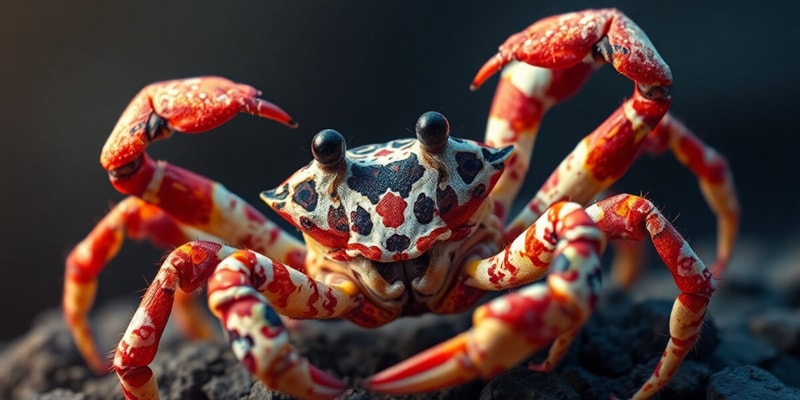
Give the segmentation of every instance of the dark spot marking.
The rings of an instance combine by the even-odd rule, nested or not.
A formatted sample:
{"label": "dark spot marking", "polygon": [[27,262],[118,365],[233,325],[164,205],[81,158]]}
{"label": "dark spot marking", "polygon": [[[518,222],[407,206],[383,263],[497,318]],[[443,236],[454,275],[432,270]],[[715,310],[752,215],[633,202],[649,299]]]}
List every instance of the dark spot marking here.
{"label": "dark spot marking", "polygon": [[562,273],[567,271],[570,265],[569,259],[565,255],[561,254],[557,257],[551,263],[550,270],[554,273]]}
{"label": "dark spot marking", "polygon": [[384,193],[389,189],[399,194],[403,198],[408,198],[412,185],[422,177],[426,169],[420,165],[416,155],[412,153],[408,158],[390,163],[384,166],[381,166],[352,164],[351,171],[352,176],[347,179],[347,183],[350,188],[366,196],[373,204],[377,204]]}
{"label": "dark spot marking", "polygon": [[315,210],[318,196],[315,187],[315,182],[312,180],[308,180],[298,184],[295,188],[292,199],[294,202],[302,207],[307,211],[311,212]]}
{"label": "dark spot marking", "polygon": [[447,214],[458,205],[458,199],[457,195],[454,190],[451,186],[447,186],[444,190],[437,189],[437,205],[439,210],[442,215],[446,215]]}
{"label": "dark spot marking", "polygon": [[289,186],[288,183],[281,187],[269,190],[263,191],[261,195],[263,199],[264,198],[272,200],[283,200],[287,198],[289,190]]}
{"label": "dark spot marking", "polygon": [[328,225],[333,229],[337,231],[344,232],[349,232],[349,225],[345,211],[344,207],[341,205],[337,208],[332,207],[334,206],[330,206],[328,212]]}
{"label": "dark spot marking", "polygon": [[355,211],[351,212],[351,218],[353,225],[352,227],[353,231],[365,236],[370,234],[373,227],[373,224],[370,218],[370,214],[366,210],[359,205]]}
{"label": "dark spot marking", "polygon": [[399,252],[405,250],[409,247],[411,241],[408,236],[397,234],[390,236],[386,241],[386,250],[394,252]]}
{"label": "dark spot marking", "polygon": [[471,189],[470,194],[473,198],[478,199],[479,199],[483,198],[486,193],[486,189],[485,185],[482,183]]}
{"label": "dark spot marking", "polygon": [[458,165],[457,172],[464,182],[468,184],[472,183],[477,175],[483,167],[483,163],[473,152],[457,152],[455,155],[455,159]]}
{"label": "dark spot marking", "polygon": [[300,222],[301,228],[302,228],[306,230],[310,230],[314,228],[315,224],[309,218],[305,216],[301,216],[300,218]]}
{"label": "dark spot marking", "polygon": [[433,218],[434,208],[434,203],[433,199],[425,195],[426,194],[421,192],[414,204],[413,212],[418,222],[422,224],[427,224],[431,222]]}

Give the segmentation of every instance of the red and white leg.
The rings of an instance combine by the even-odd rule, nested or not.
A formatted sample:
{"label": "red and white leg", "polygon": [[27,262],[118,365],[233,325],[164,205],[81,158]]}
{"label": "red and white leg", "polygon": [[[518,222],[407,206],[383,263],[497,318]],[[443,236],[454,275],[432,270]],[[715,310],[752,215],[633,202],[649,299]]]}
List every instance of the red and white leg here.
{"label": "red and white leg", "polygon": [[[134,195],[118,204],[68,256],[63,305],[65,315],[79,350],[95,371],[101,373],[108,370],[108,364],[96,349],[86,317],[95,296],[97,276],[118,251],[126,235],[133,239],[151,239],[158,247],[173,248],[190,240],[220,240],[238,247],[251,248],[297,268],[303,268],[305,249],[298,240],[284,232],[248,203],[228,191],[221,185],[206,178],[166,163],[152,161],[144,151],[149,142],[170,136],[172,130],[195,133],[213,128],[227,121],[238,112],[246,112],[296,126],[287,114],[272,104],[258,98],[259,91],[215,76],[155,83],[146,87],[132,100],[109,137],[101,156],[101,162],[115,187],[122,192]],[[194,322],[199,310],[189,295],[178,292],[178,317],[192,336],[204,336],[209,328]]]}
{"label": "red and white leg", "polygon": [[144,88],[129,104],[108,139],[101,153],[101,164],[108,171],[111,182],[118,191],[135,196],[155,205],[180,222],[228,241],[261,251],[301,269],[305,252],[297,239],[286,233],[246,202],[217,183],[207,178],[162,161],[154,161],[144,152],[150,142],[169,137],[173,131],[185,133],[201,133],[220,126],[241,112],[275,120],[293,127],[297,125],[289,115],[275,105],[257,97],[261,93],[250,86],[235,83],[220,77],[202,77],[154,83]]}
{"label": "red and white leg", "polygon": [[367,380],[366,387],[372,390],[391,393],[421,392],[444,388],[478,378],[487,379],[519,363],[536,351],[558,340],[561,344],[549,358],[552,363],[563,355],[560,351],[566,348],[578,329],[585,323],[596,304],[601,274],[599,255],[604,246],[605,238],[578,203],[558,203],[506,248],[502,253],[488,259],[473,262],[464,267],[470,278],[466,284],[484,289],[515,286],[528,283],[550,269],[546,283],[535,283],[500,297],[478,308],[473,317],[473,326],[470,330],[401,363],[377,374]]}
{"label": "red and white leg", "polygon": [[[551,104],[554,97],[571,95],[584,83],[594,67],[608,62],[618,71],[635,82],[633,97],[621,105],[603,124],[581,141],[573,151],[553,173],[521,215],[513,220],[507,230],[507,239],[511,240],[537,219],[548,207],[558,201],[569,200],[585,204],[623,175],[637,156],[641,143],[668,110],[670,104],[668,89],[672,82],[671,71],[642,30],[625,15],[614,9],[600,9],[566,14],[542,19],[519,33],[512,35],[499,48],[498,54],[487,62],[477,74],[473,82],[473,88],[479,86],[494,73],[513,61],[520,61],[537,67],[565,72],[571,80],[554,81],[546,73],[514,65],[507,80],[517,87],[511,91],[523,93],[552,93],[557,95],[540,94],[531,96],[508,95],[502,104],[496,106],[497,110],[510,109],[504,113],[507,127],[526,125],[512,121],[539,120],[541,104]],[[501,132],[498,136],[514,137],[512,133]],[[505,91],[506,81],[501,79],[501,88]],[[533,146],[527,145],[523,147],[529,153]],[[514,173],[507,179],[515,179]]]}
{"label": "red and white leg", "polygon": [[[87,237],[74,248],[67,258],[63,298],[63,310],[66,322],[80,353],[90,366],[97,373],[107,373],[110,368],[110,361],[98,351],[89,322],[88,317],[96,292],[98,275],[106,265],[119,251],[126,237],[135,240],[149,239],[155,245],[162,248],[173,248],[194,239],[216,240],[216,238],[179,222],[157,207],[134,197],[128,197],[113,208],[95,227]],[[181,321],[189,321],[192,314],[196,313],[196,303],[189,294],[178,291],[181,306],[176,309]],[[191,337],[207,337],[209,333],[207,325],[195,323],[195,325],[181,325]]]}
{"label": "red and white leg", "polygon": [[[621,177],[645,149],[664,151],[668,146],[698,177],[703,193],[718,219],[719,230],[717,270],[721,270],[728,260],[737,231],[739,210],[731,176],[725,160],[668,115],[663,118],[669,106],[667,88],[671,83],[671,72],[644,33],[628,17],[613,8],[566,14],[543,19],[511,37],[500,46],[498,54],[483,66],[473,81],[473,88],[480,86],[490,76],[505,66],[494,101],[487,128],[487,143],[501,145],[516,144],[516,150],[505,173],[493,191],[496,216],[505,217],[526,173],[539,123],[544,113],[550,106],[569,97],[581,87],[595,67],[608,62],[636,84],[633,98],[624,103],[611,117],[583,140],[552,174],[529,204],[507,227],[506,239],[511,240],[534,221],[554,202],[568,200],[586,204]],[[638,249],[623,244],[618,246],[623,252],[615,263],[625,270],[614,273],[626,284],[640,270]]]}
{"label": "red and white leg", "polygon": [[130,399],[155,399],[159,397],[156,380],[148,365],[155,356],[159,341],[170,314],[176,290],[193,291],[208,282],[209,305],[213,313],[221,320],[236,355],[255,376],[269,387],[294,396],[312,399],[331,399],[342,393],[346,387],[344,383],[322,372],[297,353],[289,343],[288,333],[280,321],[279,314],[300,318],[336,318],[355,308],[360,300],[351,282],[342,281],[337,284],[327,285],[315,281],[301,272],[249,250],[241,250],[211,242],[189,242],[171,252],[162,265],[155,279],[148,289],[129,326],[119,343],[114,360],[114,367],[120,379],[125,396]]}
{"label": "red and white leg", "polygon": [[698,182],[706,201],[716,216],[718,225],[717,259],[711,269],[717,278],[721,275],[730,258],[739,228],[740,210],[732,174],[727,162],[720,154],[697,137],[683,124],[668,113],[646,139],[644,148],[652,153],[659,154],[669,150],[673,153],[678,161],[685,166],[698,178]]}
{"label": "red and white leg", "polygon": [[671,313],[669,327],[670,338],[660,360],[651,376],[632,398],[637,399],[646,399],[651,397],[667,384],[689,351],[694,345],[699,337],[710,299],[715,289],[712,273],[699,258],[686,241],[650,201],[637,196],[622,194],[601,201],[587,208],[586,211],[597,225],[610,239],[641,240],[649,236],[658,254],[671,273],[680,293],[675,302]]}
{"label": "red and white leg", "polygon": [[538,67],[519,62],[512,62],[504,68],[495,93],[487,124],[485,141],[488,145],[498,148],[514,145],[515,151],[507,162],[505,171],[494,188],[491,197],[494,202],[494,213],[504,222],[528,171],[533,150],[542,118],[550,108],[575,94],[588,79],[595,67],[594,63],[582,63],[566,68],[556,70]]}

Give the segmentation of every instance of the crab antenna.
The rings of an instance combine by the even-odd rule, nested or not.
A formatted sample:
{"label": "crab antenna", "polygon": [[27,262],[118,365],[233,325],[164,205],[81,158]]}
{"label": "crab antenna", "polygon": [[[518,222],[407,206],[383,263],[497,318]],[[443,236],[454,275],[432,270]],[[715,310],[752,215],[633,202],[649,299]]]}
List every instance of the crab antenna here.
{"label": "crab antenna", "polygon": [[345,138],[338,131],[331,129],[326,129],[319,132],[313,137],[311,147],[312,153],[314,158],[323,169],[330,170],[335,168],[341,164],[345,158],[346,148]]}
{"label": "crab antenna", "polygon": [[415,127],[417,139],[421,145],[423,150],[429,153],[441,153],[444,149],[448,141],[450,128],[448,120],[440,113],[433,111],[423,113],[418,119]]}

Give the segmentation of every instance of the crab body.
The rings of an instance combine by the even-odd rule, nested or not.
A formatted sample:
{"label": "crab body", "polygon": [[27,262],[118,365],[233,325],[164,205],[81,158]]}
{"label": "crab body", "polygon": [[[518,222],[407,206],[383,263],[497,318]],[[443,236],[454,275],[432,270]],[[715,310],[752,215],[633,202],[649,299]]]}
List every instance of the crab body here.
{"label": "crab body", "polygon": [[[609,241],[617,247],[614,275],[624,286],[631,283],[639,270],[638,247],[615,243],[650,239],[680,291],[670,318],[670,338],[655,370],[632,398],[649,398],[663,388],[696,341],[715,287],[711,272],[671,224],[649,200],[624,193],[586,205],[610,187],[642,153],[672,151],[698,178],[702,191],[719,221],[717,274],[725,267],[738,229],[739,210],[730,172],[724,159],[668,114],[671,72],[642,30],[618,10],[604,8],[546,18],[509,38],[473,78],[473,90],[499,70],[503,69],[483,143],[449,136],[449,122],[439,113],[425,112],[416,123],[416,137],[348,149],[341,133],[324,129],[312,139],[313,160],[260,198],[302,233],[303,242],[281,229],[247,202],[211,180],[165,162],[152,160],[144,151],[151,142],[169,137],[172,132],[199,133],[215,128],[242,112],[298,126],[284,110],[260,98],[257,89],[214,76],[154,83],[144,88],[125,110],[102,151],[101,162],[115,188],[129,196],[110,211],[67,258],[63,309],[78,349],[98,373],[110,367],[95,346],[88,320],[100,271],[115,256],[126,236],[174,248],[163,262],[117,348],[113,364],[127,398],[158,398],[157,382],[149,366],[173,306],[179,324],[191,337],[208,338],[212,332],[202,321],[193,293],[207,285],[208,306],[225,329],[237,358],[266,386],[301,398],[330,399],[347,389],[343,382],[317,369],[293,347],[281,318],[346,318],[365,327],[380,326],[402,315],[461,312],[475,305],[485,292],[514,289],[475,309],[472,329],[363,381],[366,389],[390,393],[430,391],[479,378],[487,379],[523,361],[529,354],[550,346],[546,360],[529,368],[545,373],[556,365],[595,308],[600,288],[600,256]],[[548,109],[577,92],[594,69],[608,63],[635,83],[633,95],[567,156],[524,209],[508,223],[506,218],[526,175],[540,121]]]}
{"label": "crab body", "polygon": [[[503,172],[504,163],[513,148],[495,149],[474,141],[447,137],[446,120],[436,112],[421,116],[418,128],[420,138],[426,130],[439,129],[442,142],[432,149],[421,140],[401,139],[382,144],[362,146],[341,154],[345,141],[336,131],[322,131],[313,142],[324,151],[334,151],[335,161],[322,162],[318,151],[317,159],[298,171],[277,188],[262,193],[261,198],[278,213],[303,233],[309,252],[306,268],[310,275],[318,277],[339,274],[358,283],[370,300],[393,312],[416,313],[430,310],[429,303],[437,301],[456,275],[449,273],[429,273],[429,266],[458,265],[472,251],[463,249],[456,255],[454,243],[459,246],[477,230],[486,229],[486,218],[490,218],[488,195]],[[493,246],[499,248],[496,243],[477,243],[478,247]]]}

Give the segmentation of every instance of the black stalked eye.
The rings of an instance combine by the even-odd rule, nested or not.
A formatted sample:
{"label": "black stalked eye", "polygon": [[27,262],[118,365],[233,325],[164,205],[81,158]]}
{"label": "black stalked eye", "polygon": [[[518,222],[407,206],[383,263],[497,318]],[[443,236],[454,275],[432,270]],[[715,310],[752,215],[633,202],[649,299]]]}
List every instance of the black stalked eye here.
{"label": "black stalked eye", "polygon": [[416,131],[417,139],[422,145],[425,150],[429,152],[437,152],[441,151],[448,141],[449,133],[449,121],[441,114],[434,111],[429,111],[421,115],[418,119],[416,125]]}
{"label": "black stalked eye", "polygon": [[169,128],[165,119],[154,112],[152,112],[148,120],[147,125],[147,136],[150,141],[168,137],[171,133]]}
{"label": "black stalked eye", "polygon": [[344,138],[338,131],[331,129],[325,129],[316,134],[312,140],[312,152],[314,159],[324,167],[329,168],[338,165],[345,157],[346,146]]}

